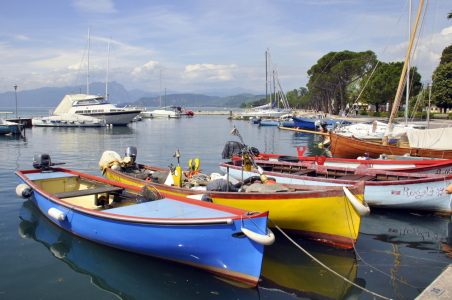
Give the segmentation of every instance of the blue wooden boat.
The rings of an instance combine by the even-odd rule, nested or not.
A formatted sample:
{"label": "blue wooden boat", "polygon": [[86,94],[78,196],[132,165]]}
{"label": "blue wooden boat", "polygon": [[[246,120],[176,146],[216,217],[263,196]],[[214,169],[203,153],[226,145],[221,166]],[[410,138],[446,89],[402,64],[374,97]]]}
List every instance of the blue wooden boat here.
{"label": "blue wooden boat", "polygon": [[[58,227],[39,211],[36,205],[30,200],[26,200],[22,205],[19,214],[20,222],[18,226],[19,235],[26,240],[26,244],[34,248],[35,241],[43,245],[51,258],[46,258],[51,264],[57,259],[75,272],[90,277],[89,280],[93,285],[102,290],[117,296],[118,299],[175,299],[180,298],[180,291],[184,290],[184,299],[190,299],[199,298],[199,295],[210,295],[212,290],[216,291],[225,299],[235,299],[258,300],[258,288],[233,288],[228,284],[224,284],[225,281],[239,287],[243,285],[239,282],[232,282],[224,278],[180,264],[152,257],[146,257],[130,252],[122,251],[86,240]],[[47,299],[53,294],[52,289],[48,289],[40,294],[40,298]],[[177,288],[168,289],[168,283],[177,283]],[[69,270],[58,269],[63,273]]]}
{"label": "blue wooden boat", "polygon": [[343,120],[335,119],[324,119],[308,118],[292,117],[293,121],[295,125],[295,127],[299,128],[318,129],[319,129],[322,123],[326,123],[326,126],[333,126],[338,125],[351,124],[351,122]]}
{"label": "blue wooden boat", "polygon": [[264,246],[273,243],[275,235],[267,228],[268,212],[252,212],[207,202],[162,193],[143,187],[135,187],[95,176],[53,166],[49,154],[34,155],[32,170],[16,171],[20,184],[16,188],[17,195],[23,198],[30,198],[47,218],[60,227],[74,234],[95,242],[117,248],[170,260],[193,266],[236,280],[255,286],[259,279],[262,265]]}
{"label": "blue wooden boat", "polygon": [[271,119],[267,120],[261,120],[259,123],[260,126],[277,126],[279,125],[279,121],[274,119]]}

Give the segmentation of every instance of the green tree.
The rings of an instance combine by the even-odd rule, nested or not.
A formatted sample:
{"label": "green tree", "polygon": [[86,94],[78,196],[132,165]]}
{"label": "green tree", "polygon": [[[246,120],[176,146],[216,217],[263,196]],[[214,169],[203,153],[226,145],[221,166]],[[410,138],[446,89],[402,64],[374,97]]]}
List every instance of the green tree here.
{"label": "green tree", "polygon": [[286,97],[288,101],[291,108],[302,108],[302,104],[306,101],[303,101],[303,99],[306,95],[308,92],[307,88],[303,87],[298,88],[300,89],[295,89],[291,91],[289,91],[286,95]]}
{"label": "green tree", "polygon": [[434,72],[433,76],[432,99],[432,103],[441,109],[444,114],[447,108],[452,108],[452,62],[445,64],[440,64]]}
{"label": "green tree", "polygon": [[[319,98],[324,110],[337,115],[340,109],[344,109],[348,101],[346,96],[347,86],[353,83],[361,78],[374,67],[377,62],[376,55],[371,51],[360,52],[358,53],[346,50],[341,52],[330,52],[317,61],[317,64],[312,67],[308,72],[310,79],[307,86],[311,92],[317,94],[315,98]],[[326,106],[329,109],[325,110]]]}
{"label": "green tree", "polygon": [[440,60],[440,64],[446,64],[452,62],[452,45],[450,45],[443,50],[442,55]]}
{"label": "green tree", "polygon": [[[375,105],[377,113],[382,108],[380,107],[389,103],[389,109],[392,109],[392,104],[396,95],[399,81],[403,68],[403,62],[392,62],[390,63],[380,63],[374,72],[363,78],[361,82],[363,90],[359,101],[373,105]],[[420,81],[422,76],[417,71],[417,67],[412,67],[410,70],[410,95],[417,95],[421,89],[422,85]],[[403,95],[406,95],[406,89],[404,89]]]}

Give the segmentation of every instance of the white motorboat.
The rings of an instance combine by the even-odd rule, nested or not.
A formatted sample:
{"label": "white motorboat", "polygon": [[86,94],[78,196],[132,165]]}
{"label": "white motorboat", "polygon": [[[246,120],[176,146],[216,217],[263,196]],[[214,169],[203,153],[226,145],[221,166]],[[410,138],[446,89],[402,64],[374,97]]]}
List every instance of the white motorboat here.
{"label": "white motorboat", "polygon": [[[384,135],[389,122],[386,120],[374,120],[376,121],[359,122],[361,123],[350,124],[340,127],[335,128],[335,133],[346,136],[354,136],[358,138],[365,139],[381,139]],[[394,122],[394,127],[391,138],[397,139],[405,135],[408,130],[423,130],[427,129],[427,125],[421,124],[404,123],[400,123]]]}
{"label": "white motorboat", "polygon": [[175,110],[167,110],[164,108],[160,109],[159,109],[149,112],[151,113],[153,118],[179,118],[181,117],[181,113],[179,111]]}
{"label": "white motorboat", "polygon": [[131,122],[135,116],[136,116],[142,111],[139,109],[129,109],[119,108],[108,102],[105,98],[101,96],[82,94],[68,94],[63,99],[56,109],[54,111],[52,116],[58,116],[66,114],[82,115],[104,120],[106,124],[109,124],[117,126],[124,126]]}
{"label": "white motorboat", "polygon": [[49,127],[103,127],[107,125],[106,121],[103,119],[94,118],[94,117],[75,114],[61,114],[61,115],[45,117],[36,118],[32,118],[32,126]]}

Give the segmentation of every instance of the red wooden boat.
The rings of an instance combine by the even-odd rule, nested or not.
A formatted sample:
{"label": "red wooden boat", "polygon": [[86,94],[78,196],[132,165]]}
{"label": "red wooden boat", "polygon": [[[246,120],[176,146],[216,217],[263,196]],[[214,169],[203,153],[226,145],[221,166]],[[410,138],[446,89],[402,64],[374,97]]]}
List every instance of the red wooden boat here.
{"label": "red wooden boat", "polygon": [[439,174],[452,174],[452,159],[436,159],[424,157],[401,156],[391,155],[380,155],[378,159],[371,159],[367,156],[363,156],[359,158],[331,158],[323,156],[309,157],[303,155],[307,147],[297,147],[297,155],[293,156],[275,154],[259,153],[258,158],[262,160],[266,160],[285,161],[295,163],[314,163],[318,165],[322,165],[335,167],[358,168],[363,168],[375,170],[380,170],[406,172],[426,173]]}

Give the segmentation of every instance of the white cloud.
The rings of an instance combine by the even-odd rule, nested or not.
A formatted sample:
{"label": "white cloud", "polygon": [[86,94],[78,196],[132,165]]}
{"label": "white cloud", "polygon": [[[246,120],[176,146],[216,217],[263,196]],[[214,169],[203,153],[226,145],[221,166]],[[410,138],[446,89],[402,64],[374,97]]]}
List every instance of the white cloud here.
{"label": "white cloud", "polygon": [[447,28],[444,28],[441,32],[442,35],[447,35],[452,34],[452,26],[451,26]]}
{"label": "white cloud", "polygon": [[221,81],[228,81],[234,78],[232,71],[238,67],[234,64],[228,65],[220,65],[208,64],[204,63],[202,64],[189,65],[185,67],[185,71],[182,75],[182,79],[186,81],[196,81],[198,80],[210,82]]}
{"label": "white cloud", "polygon": [[159,62],[155,61],[149,61],[149,62],[139,67],[134,68],[131,74],[133,76],[138,75],[142,75],[146,73],[150,70],[154,70],[158,68],[159,66]]}
{"label": "white cloud", "polygon": [[30,38],[26,36],[22,35],[19,35],[15,36],[15,39],[18,40],[30,40]]}
{"label": "white cloud", "polygon": [[74,0],[72,5],[77,9],[83,12],[92,13],[98,13],[105,14],[116,13],[117,11],[114,7],[113,1],[109,0]]}

